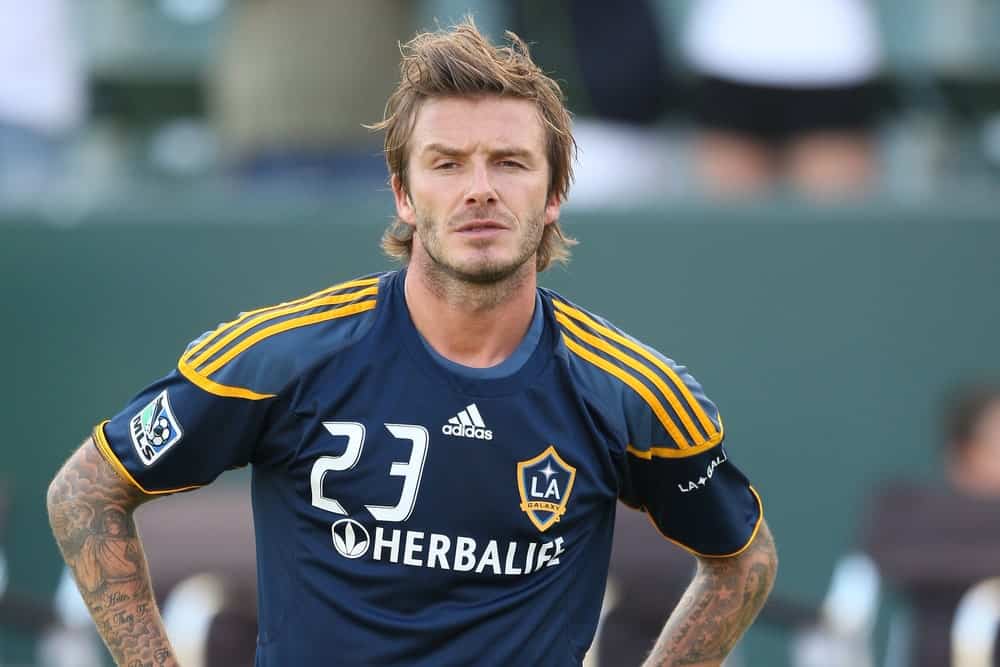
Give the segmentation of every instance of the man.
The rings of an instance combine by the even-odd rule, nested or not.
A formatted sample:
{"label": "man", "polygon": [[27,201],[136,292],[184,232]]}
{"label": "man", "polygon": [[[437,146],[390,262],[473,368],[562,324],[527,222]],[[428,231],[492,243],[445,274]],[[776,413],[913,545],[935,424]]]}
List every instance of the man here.
{"label": "man", "polygon": [[881,574],[895,591],[901,593],[912,610],[910,664],[920,667],[948,664],[951,659],[951,628],[960,599],[973,585],[985,579],[1000,576],[1000,383],[982,383],[963,386],[947,400],[944,417],[944,468],[948,486],[899,480],[881,484],[871,501],[862,537],[865,548],[878,564]]}
{"label": "man", "polygon": [[[389,100],[381,128],[398,217],[382,239],[385,250],[407,263],[403,270],[352,280],[294,301],[243,314],[190,344],[172,373],[143,391],[117,416],[101,424],[52,481],[48,499],[53,530],[69,562],[101,525],[75,519],[112,510],[124,516],[136,551],[142,554],[130,515],[146,499],[207,484],[226,468],[252,463],[259,583],[258,664],[579,665],[595,633],[606,576],[617,499],[647,512],[662,533],[699,555],[699,570],[648,659],[650,665],[718,665],[752,621],[772,586],[777,559],[756,492],[727,458],[719,413],[687,370],[538,284],[537,272],[569,255],[557,218],[571,179],[572,137],[560,90],[532,61],[516,35],[504,49],[491,46],[469,21],[445,32],[419,35],[404,47],[400,84]],[[142,567],[137,574],[105,573],[105,586],[84,592],[98,626],[119,664],[174,664]]]}

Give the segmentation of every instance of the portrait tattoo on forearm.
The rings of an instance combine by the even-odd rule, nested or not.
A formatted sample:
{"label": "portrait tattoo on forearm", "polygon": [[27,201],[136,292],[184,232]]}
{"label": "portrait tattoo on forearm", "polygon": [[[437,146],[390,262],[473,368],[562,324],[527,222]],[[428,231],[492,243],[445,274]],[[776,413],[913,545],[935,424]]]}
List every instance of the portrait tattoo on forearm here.
{"label": "portrait tattoo on forearm", "polygon": [[669,619],[646,664],[651,667],[676,667],[719,663],[727,656],[754,619],[766,600],[771,589],[777,567],[777,558],[773,539],[766,525],[762,526],[752,545],[740,557],[702,560],[694,579]]}
{"label": "portrait tattoo on forearm", "polygon": [[150,587],[148,572],[132,515],[133,510],[147,499],[140,491],[124,483],[92,444],[76,452],[50,486],[47,501],[52,530],[65,560],[71,570],[98,629],[118,665],[130,667],[157,667],[175,664]]}

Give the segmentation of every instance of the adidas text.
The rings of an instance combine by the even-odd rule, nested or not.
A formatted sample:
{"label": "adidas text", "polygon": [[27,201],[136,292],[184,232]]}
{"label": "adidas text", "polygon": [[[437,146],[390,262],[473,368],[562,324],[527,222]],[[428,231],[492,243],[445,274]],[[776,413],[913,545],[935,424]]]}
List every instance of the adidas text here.
{"label": "adidas text", "polygon": [[493,436],[492,431],[487,426],[476,404],[472,403],[468,405],[455,416],[450,418],[447,423],[442,426],[442,433],[447,435],[484,440],[492,440]]}
{"label": "adidas text", "polygon": [[490,429],[481,428],[470,425],[456,425],[447,423],[442,426],[442,433],[446,435],[456,436],[484,440],[493,440],[493,434]]}

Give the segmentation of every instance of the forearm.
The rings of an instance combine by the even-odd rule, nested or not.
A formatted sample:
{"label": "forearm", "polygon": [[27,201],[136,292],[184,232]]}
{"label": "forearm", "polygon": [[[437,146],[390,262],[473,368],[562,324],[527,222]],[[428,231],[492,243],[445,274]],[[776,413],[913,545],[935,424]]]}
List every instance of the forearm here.
{"label": "forearm", "polygon": [[146,499],[141,492],[123,482],[89,440],[68,461],[50,485],[47,498],[48,512],[54,535],[65,560],[72,571],[83,598],[101,635],[117,664],[122,667],[147,667],[176,665],[151,588],[145,556],[133,521],[133,510]]}
{"label": "forearm", "polygon": [[649,667],[718,667],[753,621],[770,593],[777,567],[777,558],[773,540],[766,524],[762,524],[754,541],[744,553],[736,557],[715,559],[699,559],[698,570],[694,579],[668,620],[644,666]]}

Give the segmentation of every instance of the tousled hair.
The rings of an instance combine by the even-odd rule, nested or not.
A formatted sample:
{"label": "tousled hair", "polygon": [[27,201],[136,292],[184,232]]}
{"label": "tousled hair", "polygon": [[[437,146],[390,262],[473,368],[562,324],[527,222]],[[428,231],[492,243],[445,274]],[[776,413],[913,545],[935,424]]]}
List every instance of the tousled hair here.
{"label": "tousled hair", "polygon": [[[473,97],[491,95],[529,100],[535,104],[545,132],[546,155],[550,173],[547,198],[556,196],[560,202],[565,201],[572,179],[576,145],[571,132],[571,117],[565,106],[565,98],[557,83],[543,72],[531,59],[527,45],[513,32],[505,32],[506,46],[495,46],[478,30],[470,16],[450,29],[418,34],[401,46],[400,82],[388,99],[382,121],[368,126],[371,130],[384,131],[384,153],[390,176],[397,177],[404,189],[408,189],[407,166],[411,138],[418,110],[425,99],[441,97]],[[553,262],[568,262],[571,247],[577,242],[563,233],[557,220],[545,226],[536,261],[537,271],[545,271]],[[414,228],[395,218],[381,237],[383,252],[405,264],[411,256]]]}

